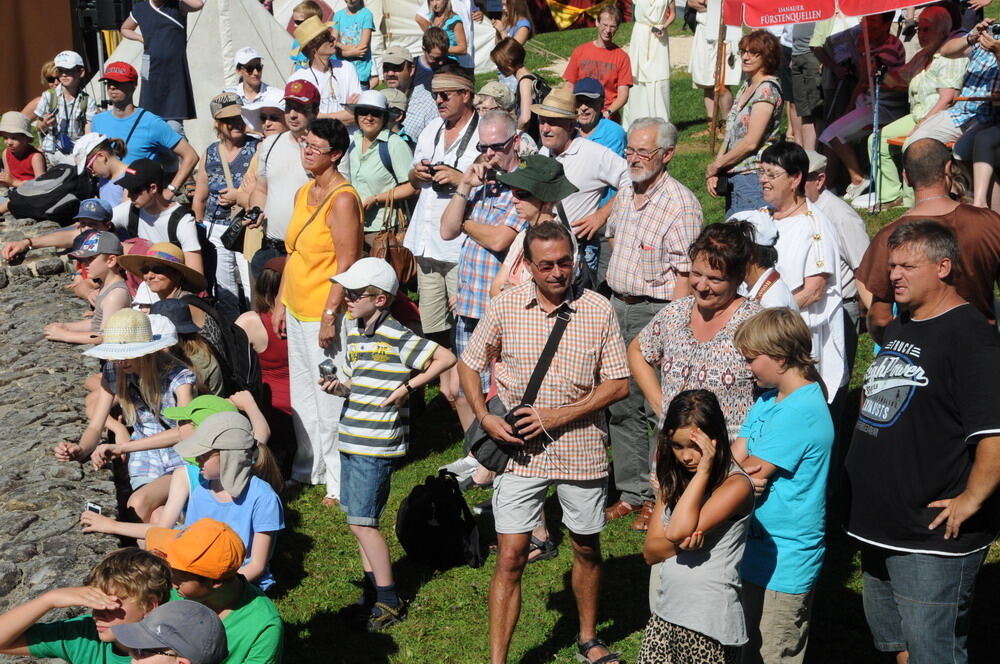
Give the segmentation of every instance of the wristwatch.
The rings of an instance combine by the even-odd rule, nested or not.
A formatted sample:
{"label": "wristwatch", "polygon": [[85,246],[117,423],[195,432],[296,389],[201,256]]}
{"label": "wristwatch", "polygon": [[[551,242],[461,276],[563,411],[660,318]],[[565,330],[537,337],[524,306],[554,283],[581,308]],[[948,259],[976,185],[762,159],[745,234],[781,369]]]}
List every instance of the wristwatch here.
{"label": "wristwatch", "polygon": [[172,193],[176,194],[178,190],[178,187],[171,183],[171,184],[166,185],[166,189]]}
{"label": "wristwatch", "polygon": [[324,315],[329,316],[336,316],[336,311],[331,309],[325,309],[323,313]]}

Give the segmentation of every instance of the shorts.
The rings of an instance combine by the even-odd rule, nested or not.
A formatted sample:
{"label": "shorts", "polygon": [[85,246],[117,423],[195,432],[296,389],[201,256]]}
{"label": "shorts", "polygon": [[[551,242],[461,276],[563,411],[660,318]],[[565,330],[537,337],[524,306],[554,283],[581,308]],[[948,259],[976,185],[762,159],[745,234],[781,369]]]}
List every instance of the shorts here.
{"label": "shorts", "polygon": [[529,532],[542,524],[543,507],[549,485],[554,485],[563,511],[563,523],[570,532],[579,535],[599,534],[605,524],[604,508],[607,496],[607,477],[590,480],[556,480],[545,478],[525,477],[503,472],[495,478],[492,502],[496,533],[502,534],[517,534]]}
{"label": "shorts", "polygon": [[420,315],[423,333],[428,334],[446,331],[454,327],[455,319],[449,305],[449,299],[457,293],[457,263],[448,262],[422,256],[416,256]]}
{"label": "shorts", "polygon": [[340,508],[347,516],[346,522],[350,525],[368,526],[378,528],[379,520],[386,506],[390,488],[390,481],[396,458],[370,456],[340,452]]}
{"label": "shorts", "polygon": [[821,91],[821,80],[820,63],[814,54],[808,53],[800,55],[792,55],[791,63],[792,98],[796,106],[797,113],[805,120],[819,116],[822,112],[823,101]]}
{"label": "shorts", "polygon": [[748,664],[756,664],[760,662],[780,662],[784,664],[802,664],[808,641],[811,613],[811,606],[814,589],[802,594],[791,594],[772,590],[759,586],[743,579],[741,598],[749,641],[744,647],[743,661]]}

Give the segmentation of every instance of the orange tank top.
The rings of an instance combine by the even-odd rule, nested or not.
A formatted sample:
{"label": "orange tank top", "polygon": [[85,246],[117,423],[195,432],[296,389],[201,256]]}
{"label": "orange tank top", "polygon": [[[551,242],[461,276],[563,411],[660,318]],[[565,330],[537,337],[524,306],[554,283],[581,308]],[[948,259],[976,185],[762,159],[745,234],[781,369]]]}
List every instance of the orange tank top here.
{"label": "orange tank top", "polygon": [[363,211],[360,198],[353,186],[347,183],[338,186],[327,199],[320,204],[320,210],[308,204],[308,195],[315,183],[311,181],[301,187],[296,194],[292,217],[286,232],[286,247],[288,257],[283,276],[283,302],[288,312],[301,321],[317,321],[321,319],[332,284],[328,279],[339,273],[336,251],[327,219],[334,198],[343,193],[348,193],[355,199],[358,209],[357,231],[360,248],[363,231]]}

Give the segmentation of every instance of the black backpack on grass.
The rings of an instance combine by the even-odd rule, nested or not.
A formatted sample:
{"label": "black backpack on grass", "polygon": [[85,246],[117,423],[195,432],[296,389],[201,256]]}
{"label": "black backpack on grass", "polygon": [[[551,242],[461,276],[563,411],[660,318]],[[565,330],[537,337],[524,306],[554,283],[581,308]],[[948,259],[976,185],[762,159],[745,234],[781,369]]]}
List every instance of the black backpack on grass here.
{"label": "black backpack on grass", "polygon": [[248,390],[259,403],[262,395],[262,378],[260,362],[257,352],[253,349],[244,330],[234,323],[228,321],[211,305],[202,298],[192,294],[186,294],[180,298],[185,304],[192,305],[203,311],[206,317],[211,317],[221,332],[221,348],[209,342],[223,375],[224,396],[230,396],[238,391]]}
{"label": "black backpack on grass", "polygon": [[416,561],[439,570],[443,570],[462,565],[478,568],[484,564],[483,550],[480,545],[478,526],[460,490],[454,474],[441,470],[437,476],[428,476],[423,484],[415,486],[401,504],[397,515],[396,526],[396,537],[408,555]]}

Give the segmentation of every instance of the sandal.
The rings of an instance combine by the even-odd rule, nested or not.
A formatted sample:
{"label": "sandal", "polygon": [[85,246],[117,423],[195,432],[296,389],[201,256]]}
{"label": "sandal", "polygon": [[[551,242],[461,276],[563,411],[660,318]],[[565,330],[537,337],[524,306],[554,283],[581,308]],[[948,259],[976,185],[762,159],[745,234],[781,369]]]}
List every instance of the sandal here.
{"label": "sandal", "polygon": [[[576,643],[578,650],[577,657],[578,661],[584,664],[621,664],[621,653],[611,652],[607,645],[599,638],[595,638],[585,643],[580,643],[578,639]],[[603,656],[595,660],[591,660],[587,657],[587,653],[595,647],[600,647],[609,651],[609,654]]]}
{"label": "sandal", "polygon": [[[527,562],[529,564],[536,562],[555,558],[558,554],[558,548],[551,539],[541,540],[533,536],[531,536]],[[535,557],[531,557],[531,553],[536,552],[540,552]]]}
{"label": "sandal", "polygon": [[395,608],[380,602],[376,602],[372,610],[367,623],[367,628],[371,631],[380,631],[402,621],[406,616],[405,604],[401,604]]}

